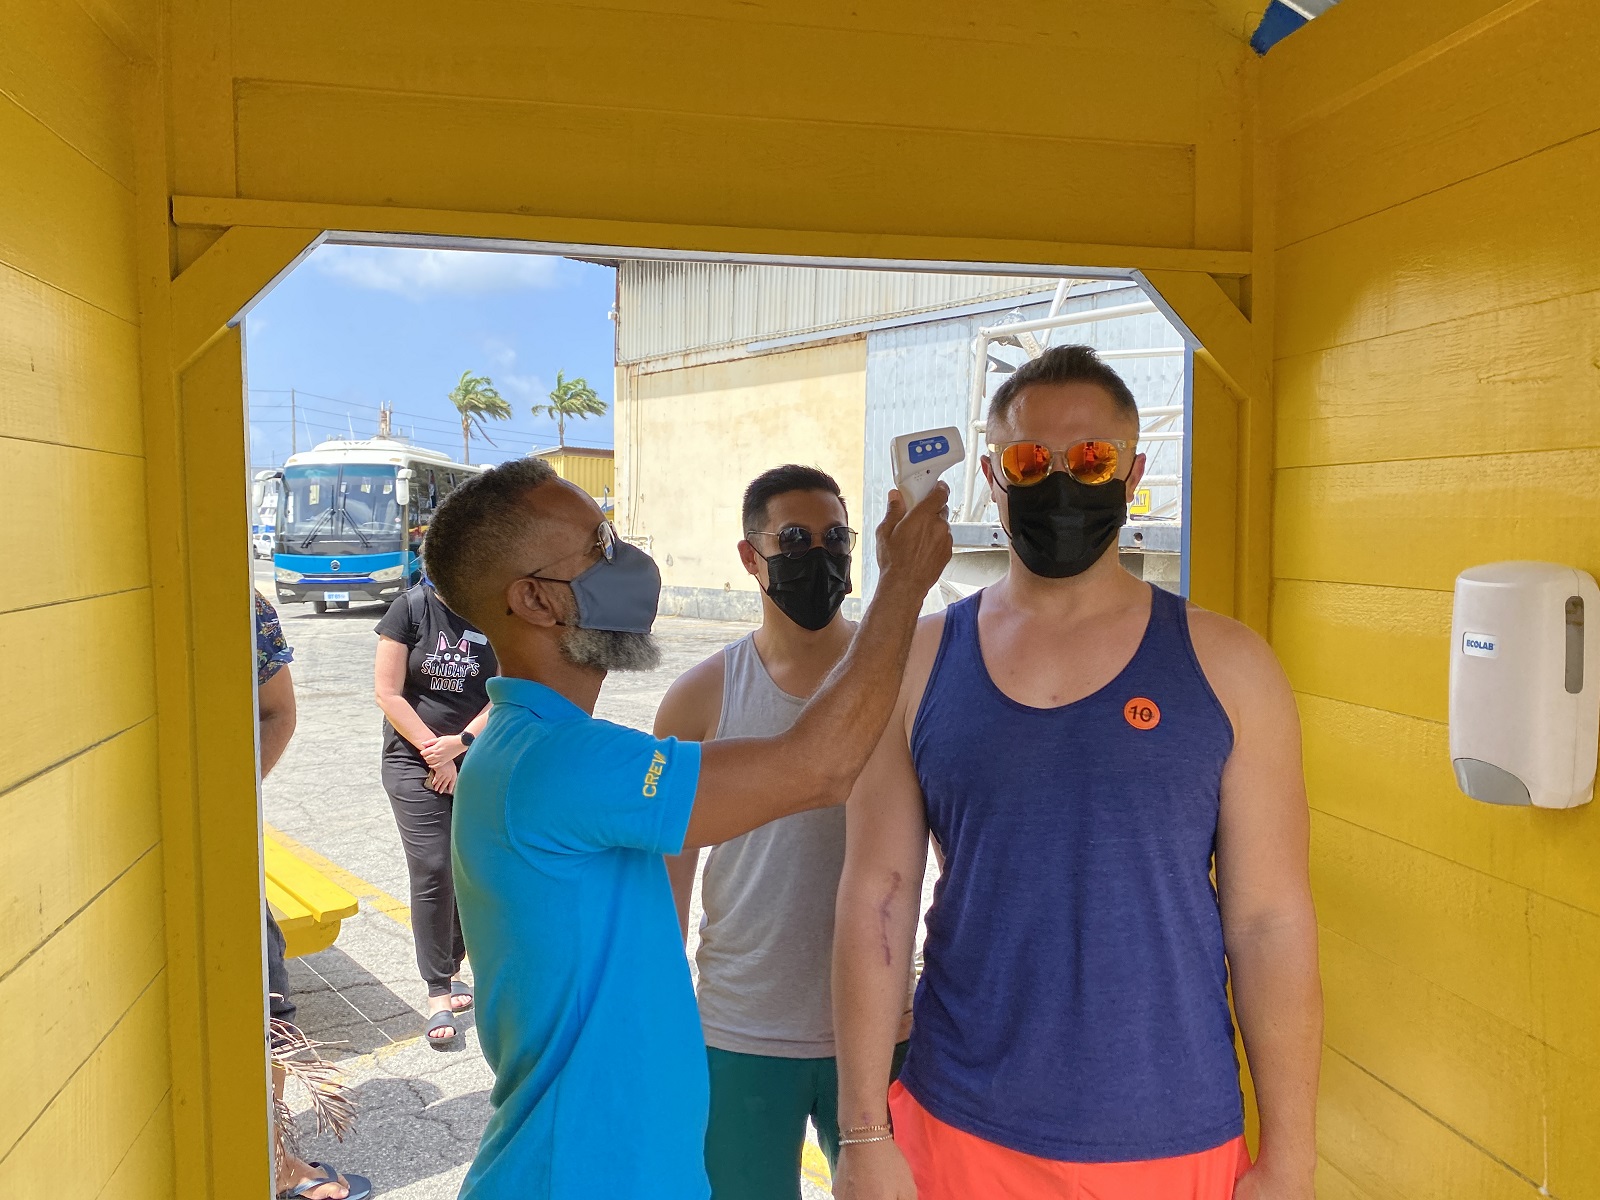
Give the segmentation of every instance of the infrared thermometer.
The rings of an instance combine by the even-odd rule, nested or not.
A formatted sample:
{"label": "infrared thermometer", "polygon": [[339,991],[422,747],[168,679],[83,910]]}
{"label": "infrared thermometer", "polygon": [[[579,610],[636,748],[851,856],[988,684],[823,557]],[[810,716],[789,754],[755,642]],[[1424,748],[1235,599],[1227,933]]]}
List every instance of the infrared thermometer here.
{"label": "infrared thermometer", "polygon": [[892,444],[893,469],[896,485],[909,507],[914,507],[931,492],[942,474],[950,468],[964,461],[965,451],[959,430],[954,426],[896,437]]}

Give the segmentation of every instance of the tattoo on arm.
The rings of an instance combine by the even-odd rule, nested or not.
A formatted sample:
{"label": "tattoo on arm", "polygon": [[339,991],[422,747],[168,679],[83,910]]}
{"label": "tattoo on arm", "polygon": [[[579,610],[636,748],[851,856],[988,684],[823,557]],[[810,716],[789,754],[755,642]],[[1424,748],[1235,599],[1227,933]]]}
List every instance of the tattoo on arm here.
{"label": "tattoo on arm", "polygon": [[891,873],[890,887],[879,906],[880,932],[881,943],[886,966],[893,966],[893,955],[890,937],[893,903],[902,883],[902,875],[896,871]]}

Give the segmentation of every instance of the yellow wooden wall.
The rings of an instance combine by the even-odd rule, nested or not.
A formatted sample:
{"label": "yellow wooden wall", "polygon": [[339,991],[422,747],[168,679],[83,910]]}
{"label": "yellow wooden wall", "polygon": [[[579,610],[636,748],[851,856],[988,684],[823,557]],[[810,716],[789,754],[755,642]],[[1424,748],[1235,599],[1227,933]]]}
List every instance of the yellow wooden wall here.
{"label": "yellow wooden wall", "polygon": [[0,526],[0,655],[7,665],[7,750],[0,761],[0,1006],[8,1031],[0,1058],[0,1193],[156,1198],[171,1195],[171,1130],[166,957],[141,372],[135,116],[138,70],[123,19],[112,4],[26,4],[0,1],[0,410],[0,477],[6,481],[6,515]]}
{"label": "yellow wooden wall", "polygon": [[1276,489],[1272,635],[1301,699],[1314,826],[1314,880],[1321,923],[1328,1021],[1321,1120],[1322,1198],[1483,1200],[1600,1194],[1600,804],[1569,812],[1521,811],[1477,804],[1456,792],[1447,755],[1447,648],[1453,577],[1471,563],[1541,557],[1600,572],[1600,24],[1587,0],[1348,0],[1268,56],[1261,99],[1275,157]]}

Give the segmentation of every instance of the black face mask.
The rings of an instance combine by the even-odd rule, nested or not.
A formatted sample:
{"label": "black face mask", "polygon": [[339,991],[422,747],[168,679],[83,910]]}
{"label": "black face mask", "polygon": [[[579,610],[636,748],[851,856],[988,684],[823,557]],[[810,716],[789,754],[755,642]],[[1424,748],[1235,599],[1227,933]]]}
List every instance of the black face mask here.
{"label": "black face mask", "polygon": [[1097,562],[1127,519],[1126,481],[1117,478],[1100,485],[1082,484],[1065,471],[1053,471],[1036,486],[1007,488],[1010,543],[1025,567],[1035,574],[1052,579],[1076,576]]}
{"label": "black face mask", "polygon": [[783,613],[801,627],[811,631],[821,630],[829,624],[839,609],[844,598],[852,589],[849,576],[851,557],[835,555],[819,545],[796,557],[778,554],[765,558],[769,571],[769,583],[765,592]]}

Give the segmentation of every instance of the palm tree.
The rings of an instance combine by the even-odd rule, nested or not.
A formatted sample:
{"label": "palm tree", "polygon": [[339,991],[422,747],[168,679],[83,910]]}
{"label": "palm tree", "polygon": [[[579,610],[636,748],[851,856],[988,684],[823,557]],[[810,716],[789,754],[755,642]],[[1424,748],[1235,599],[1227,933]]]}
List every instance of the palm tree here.
{"label": "palm tree", "polygon": [[476,421],[476,433],[491,445],[495,445],[486,432],[485,418],[506,419],[512,415],[511,405],[498,393],[488,376],[472,376],[467,370],[447,397],[461,416],[463,443],[463,462],[470,463],[470,440]]}
{"label": "palm tree", "polygon": [[532,405],[532,412],[535,417],[547,415],[556,419],[558,426],[558,439],[560,446],[564,450],[564,423],[567,416],[583,419],[604,414],[608,406],[582,376],[566,381],[562,372],[558,371],[556,388],[549,394],[549,403]]}

